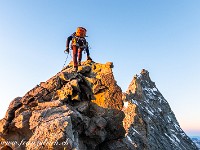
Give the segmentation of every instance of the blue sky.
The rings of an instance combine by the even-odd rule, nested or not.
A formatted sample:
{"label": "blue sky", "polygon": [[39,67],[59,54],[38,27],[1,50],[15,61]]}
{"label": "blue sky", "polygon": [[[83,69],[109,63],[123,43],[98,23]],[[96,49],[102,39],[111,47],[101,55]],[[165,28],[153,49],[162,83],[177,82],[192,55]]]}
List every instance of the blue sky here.
{"label": "blue sky", "polygon": [[66,39],[70,34],[74,32],[77,26],[85,26],[88,30],[88,41],[92,49],[90,50],[93,61],[104,63],[111,60],[114,64],[114,75],[118,83],[125,92],[134,75],[139,73],[144,68],[148,70],[153,81],[155,81],[158,88],[169,103],[177,118],[182,128],[190,135],[200,135],[200,97],[199,99],[200,83],[200,18],[200,0],[162,0],[164,1],[156,0],[108,1],[104,0],[98,1],[91,0],[81,1],[80,0],[74,1],[61,0],[57,1],[51,0],[32,0],[28,1],[24,0],[0,0],[0,66],[1,70],[0,75],[0,117],[3,117],[11,100],[17,96],[22,96],[29,90],[41,82],[46,80],[58,72],[62,67],[66,57],[64,53]]}

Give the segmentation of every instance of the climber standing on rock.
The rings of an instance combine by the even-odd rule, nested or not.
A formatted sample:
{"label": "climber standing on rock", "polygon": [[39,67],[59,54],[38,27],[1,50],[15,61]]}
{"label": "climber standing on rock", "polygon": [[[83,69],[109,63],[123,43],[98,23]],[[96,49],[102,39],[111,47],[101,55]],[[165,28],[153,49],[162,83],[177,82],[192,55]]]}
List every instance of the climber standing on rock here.
{"label": "climber standing on rock", "polygon": [[87,54],[87,60],[93,60],[90,57],[89,49],[88,47],[88,43],[85,38],[86,36],[87,29],[86,31],[86,29],[82,27],[78,27],[76,31],[72,35],[67,38],[66,45],[66,49],[67,50],[63,51],[69,53],[69,45],[71,40],[71,48],[73,51],[73,58],[74,68],[76,72],[78,70],[78,66],[82,65],[81,64],[82,55],[82,51],[85,50]]}

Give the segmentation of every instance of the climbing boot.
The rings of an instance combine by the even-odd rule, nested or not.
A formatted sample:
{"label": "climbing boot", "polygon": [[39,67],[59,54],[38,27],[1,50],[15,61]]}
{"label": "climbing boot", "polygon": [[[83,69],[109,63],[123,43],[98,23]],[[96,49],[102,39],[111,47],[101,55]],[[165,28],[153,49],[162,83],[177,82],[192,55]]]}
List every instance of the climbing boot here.
{"label": "climbing boot", "polygon": [[87,60],[91,60],[92,62],[92,58],[89,56],[87,56]]}
{"label": "climbing boot", "polygon": [[74,69],[75,72],[79,71],[78,70],[78,66],[75,66]]}

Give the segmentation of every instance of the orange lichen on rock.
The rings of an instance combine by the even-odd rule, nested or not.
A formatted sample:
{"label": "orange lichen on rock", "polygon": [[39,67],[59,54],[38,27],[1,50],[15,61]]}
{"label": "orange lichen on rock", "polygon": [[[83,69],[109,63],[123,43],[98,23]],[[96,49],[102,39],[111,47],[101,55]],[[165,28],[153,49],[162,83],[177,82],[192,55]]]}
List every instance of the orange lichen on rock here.
{"label": "orange lichen on rock", "polygon": [[117,85],[112,72],[113,64],[110,62],[109,62],[105,64],[93,64],[92,69],[92,73],[94,73],[95,74],[97,79],[99,79],[98,86],[99,87],[100,87],[98,92],[94,95],[95,99],[91,101],[97,104],[97,105],[102,107],[104,108],[108,108],[117,109],[121,110],[123,106],[122,96],[122,92],[121,88]]}
{"label": "orange lichen on rock", "polygon": [[134,111],[136,110],[136,105],[128,101],[123,103],[125,104],[124,105],[123,112],[126,114],[124,119],[123,122],[124,129],[125,129],[128,134],[128,130],[130,127],[134,122],[134,117],[138,114]]}

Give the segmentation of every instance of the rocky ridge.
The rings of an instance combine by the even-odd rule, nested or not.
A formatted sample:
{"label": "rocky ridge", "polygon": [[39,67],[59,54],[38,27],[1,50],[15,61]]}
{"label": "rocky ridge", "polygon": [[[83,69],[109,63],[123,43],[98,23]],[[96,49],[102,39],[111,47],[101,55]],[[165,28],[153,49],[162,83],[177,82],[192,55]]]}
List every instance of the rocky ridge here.
{"label": "rocky ridge", "polygon": [[4,118],[0,120],[0,131],[1,149],[12,149],[21,150],[26,149],[30,150],[37,149],[41,150],[52,149],[59,150],[63,149],[90,150],[136,150],[147,149],[151,150],[162,149],[166,150],[177,149],[185,149],[196,150],[197,148],[180,127],[169,105],[150,78],[148,71],[143,70],[139,76],[135,76],[126,93],[123,93],[114,78],[112,70],[114,64],[110,62],[103,64],[97,63],[90,61],[84,61],[80,67],[78,72],[74,72],[72,62],[57,74],[45,82],[42,82],[24,95],[25,96],[15,98],[11,103]]}

